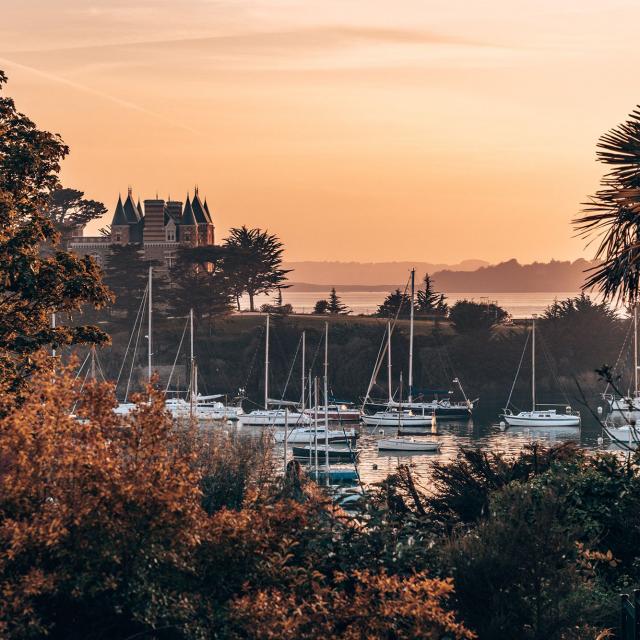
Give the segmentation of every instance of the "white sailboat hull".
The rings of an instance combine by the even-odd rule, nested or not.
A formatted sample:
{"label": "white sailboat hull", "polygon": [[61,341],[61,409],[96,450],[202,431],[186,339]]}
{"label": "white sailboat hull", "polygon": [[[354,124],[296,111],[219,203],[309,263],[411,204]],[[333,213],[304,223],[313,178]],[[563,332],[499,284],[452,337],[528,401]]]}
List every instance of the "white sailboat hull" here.
{"label": "white sailboat hull", "polygon": [[296,412],[289,412],[286,416],[284,410],[262,410],[260,411],[255,411],[239,416],[239,422],[241,426],[288,427],[290,428],[299,425],[311,424],[311,419],[307,415]]}
{"label": "white sailboat hull", "polygon": [[288,444],[312,444],[317,439],[318,443],[323,443],[327,438],[329,442],[342,441],[356,438],[356,432],[352,429],[346,431],[331,429],[327,431],[319,428],[316,432],[312,426],[305,428],[297,428],[290,431],[277,431],[274,435],[275,442],[282,443],[285,441],[285,433]]}
{"label": "white sailboat hull", "polygon": [[400,414],[393,412],[379,412],[372,415],[363,415],[362,419],[365,424],[369,426],[394,427],[412,426],[416,427],[423,426],[430,426],[432,423],[432,416],[414,415],[408,413]]}
{"label": "white sailboat hull", "polygon": [[411,439],[393,438],[391,439],[382,439],[378,441],[378,449],[381,451],[403,451],[426,452],[434,452],[439,451],[442,443],[430,441],[416,441]]}
{"label": "white sailboat hull", "polygon": [[640,440],[640,428],[636,427],[633,425],[626,425],[618,427],[607,426],[606,433],[612,438],[627,443],[638,443]]}
{"label": "white sailboat hull", "polygon": [[575,427],[580,426],[580,415],[564,414],[558,414],[553,411],[543,412],[545,411],[529,411],[516,414],[505,414],[504,419],[509,426],[532,427]]}

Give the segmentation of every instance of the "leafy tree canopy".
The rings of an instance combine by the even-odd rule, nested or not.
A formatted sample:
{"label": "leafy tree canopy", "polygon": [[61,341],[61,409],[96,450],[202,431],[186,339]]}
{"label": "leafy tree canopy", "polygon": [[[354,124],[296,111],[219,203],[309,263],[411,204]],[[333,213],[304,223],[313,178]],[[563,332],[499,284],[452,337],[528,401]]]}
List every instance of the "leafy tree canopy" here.
{"label": "leafy tree canopy", "polygon": [[317,315],[322,315],[328,312],[329,303],[326,299],[322,299],[315,302],[313,313]]}
{"label": "leafy tree canopy", "polygon": [[451,308],[448,316],[459,333],[468,333],[491,330],[495,326],[504,323],[509,319],[509,314],[501,307],[493,303],[482,303],[466,300],[462,300],[455,303]]}
{"label": "leafy tree canopy", "polygon": [[[0,97],[0,281],[2,288],[0,299],[0,376],[13,380],[14,386],[19,386],[33,368],[32,355],[42,347],[88,343],[97,344],[108,341],[107,335],[95,326],[79,326],[71,323],[72,314],[79,313],[85,303],[100,307],[111,301],[111,293],[101,281],[99,268],[89,256],[81,257],[56,249],[58,234],[52,221],[44,215],[53,193],[59,188],[58,174],[61,162],[69,150],[58,135],[39,130],[29,118],[16,110],[13,100],[7,97]],[[0,70],[0,89],[6,83],[6,76]],[[51,317],[56,313],[57,327],[51,328]]]}
{"label": "leafy tree canopy", "polygon": [[45,211],[46,215],[53,223],[57,231],[64,235],[71,232],[76,226],[83,226],[92,220],[100,218],[107,212],[107,208],[101,202],[85,198],[82,191],[70,188],[58,187],[51,192]]}

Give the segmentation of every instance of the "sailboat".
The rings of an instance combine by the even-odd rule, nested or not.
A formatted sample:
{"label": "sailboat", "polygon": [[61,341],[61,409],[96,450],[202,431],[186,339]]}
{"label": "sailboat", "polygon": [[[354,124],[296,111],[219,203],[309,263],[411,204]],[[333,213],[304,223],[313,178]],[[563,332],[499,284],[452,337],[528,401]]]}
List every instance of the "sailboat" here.
{"label": "sailboat", "polygon": [[194,321],[193,308],[189,313],[190,341],[190,379],[188,399],[173,397],[165,399],[165,406],[175,419],[183,419],[188,418],[203,422],[211,421],[216,422],[230,420],[237,420],[242,413],[242,408],[238,406],[227,406],[219,400],[225,396],[221,394],[203,396],[198,393],[198,372],[194,349]]}
{"label": "sailboat", "polygon": [[[434,414],[438,417],[459,418],[469,417],[472,413],[476,400],[468,400],[459,378],[455,377],[452,383],[456,384],[464,399],[460,401],[452,400],[453,391],[449,390],[445,398],[436,397],[432,400],[416,400],[413,396],[413,371],[414,349],[414,322],[415,300],[415,269],[411,269],[410,281],[411,285],[410,308],[409,364],[408,399],[403,403],[405,410],[420,414]],[[400,403],[392,397],[391,387],[389,383],[389,397],[386,403],[373,403],[374,410],[389,409],[397,409]],[[388,324],[387,335],[388,353],[387,358],[390,363],[390,345],[393,328]]]}
{"label": "sailboat", "polygon": [[632,393],[624,397],[617,396],[614,394],[603,393],[603,398],[608,403],[611,416],[614,420],[622,419],[628,422],[638,422],[640,419],[640,391],[638,377],[639,366],[638,363],[638,313],[636,304],[633,313],[633,329],[634,333],[633,346],[634,376],[634,387]]}
{"label": "sailboat", "polygon": [[[152,293],[153,267],[150,266],[148,272],[147,299],[148,344],[147,357],[147,374],[148,382],[151,383],[152,373]],[[136,408],[136,403],[127,402],[125,396],[125,401],[117,405],[114,410],[115,415],[126,416]],[[144,298],[142,304],[144,304]],[[142,305],[140,311],[142,311]],[[135,323],[134,330],[135,332]]]}
{"label": "sailboat", "polygon": [[[239,422],[241,426],[253,426],[282,427],[294,424],[308,424],[312,421],[309,416],[301,412],[296,410],[297,403],[292,403],[269,399],[269,350],[270,328],[270,317],[267,313],[266,318],[265,343],[265,364],[264,387],[264,409],[260,409],[245,413],[239,417]],[[281,408],[286,405],[293,405],[293,410]],[[269,407],[274,404],[279,406],[275,409],[270,409]]]}
{"label": "sailboat", "polygon": [[536,347],[536,341],[535,316],[532,320],[531,333],[532,348],[531,352],[532,358],[532,408],[528,411],[521,411],[517,414],[513,414],[508,407],[510,403],[511,394],[506,404],[507,405],[502,416],[509,426],[530,427],[576,427],[580,426],[581,420],[579,412],[573,412],[570,407],[566,407],[566,413],[559,413],[554,409],[546,409],[538,408],[536,401],[536,369],[535,365]]}
{"label": "sailboat", "polygon": [[397,438],[384,438],[378,441],[378,450],[383,451],[402,451],[425,452],[432,452],[439,451],[441,447],[441,443],[436,441],[417,441],[413,438],[406,438],[400,437],[401,427],[407,423],[402,420],[405,418],[401,403],[402,403],[402,373],[400,379],[400,406],[397,411]]}

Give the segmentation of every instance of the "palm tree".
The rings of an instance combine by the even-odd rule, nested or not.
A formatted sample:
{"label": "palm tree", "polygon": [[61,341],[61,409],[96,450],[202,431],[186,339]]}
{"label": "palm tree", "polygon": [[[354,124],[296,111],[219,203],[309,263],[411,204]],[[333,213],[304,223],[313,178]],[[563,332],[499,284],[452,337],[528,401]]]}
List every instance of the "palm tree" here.
{"label": "palm tree", "polygon": [[573,221],[581,237],[594,237],[599,244],[594,258],[601,263],[592,269],[584,285],[585,289],[595,287],[609,299],[620,299],[633,304],[638,300],[640,281],[640,106],[630,114],[626,122],[617,126],[601,137],[598,143],[597,160],[612,167],[602,178],[601,187],[586,205],[582,216]]}

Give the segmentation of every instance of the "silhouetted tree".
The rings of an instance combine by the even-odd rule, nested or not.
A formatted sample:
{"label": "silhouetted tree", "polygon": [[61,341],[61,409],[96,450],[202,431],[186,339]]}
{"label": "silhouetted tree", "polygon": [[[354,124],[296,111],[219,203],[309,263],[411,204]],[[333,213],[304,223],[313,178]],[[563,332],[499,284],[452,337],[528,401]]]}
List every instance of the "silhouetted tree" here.
{"label": "silhouetted tree", "polygon": [[585,206],[584,215],[573,221],[583,237],[595,236],[600,239],[595,258],[602,263],[593,268],[584,285],[585,290],[595,286],[608,298],[620,297],[628,302],[638,301],[640,281],[640,220],[638,213],[640,206],[640,109],[636,108],[626,122],[612,129],[601,137],[598,143],[597,160],[613,168],[601,178],[601,187]]}
{"label": "silhouetted tree", "polygon": [[[110,309],[120,316],[123,312],[126,323],[132,322],[136,315],[148,283],[148,271],[150,266],[158,266],[158,261],[145,260],[142,246],[138,244],[120,245],[115,244],[110,246],[110,251],[106,256],[104,269],[106,282],[115,295],[115,302]],[[157,300],[164,296],[159,295],[161,285],[158,274],[154,274],[154,296]]]}
{"label": "silhouetted tree", "polygon": [[76,227],[85,225],[92,220],[100,218],[108,211],[102,202],[84,198],[84,192],[76,189],[58,187],[51,192],[45,211],[46,215],[53,223],[58,232],[64,237],[69,236]]}
{"label": "silhouetted tree", "polygon": [[561,369],[586,370],[593,370],[601,363],[610,361],[611,354],[618,352],[624,340],[625,325],[610,306],[606,302],[597,303],[584,294],[553,302],[542,315],[538,323],[541,337],[547,343],[556,363]]}
{"label": "silhouetted tree", "polygon": [[509,318],[509,314],[501,307],[493,303],[479,303],[467,300],[462,300],[455,303],[450,310],[449,317],[457,331],[460,333],[468,333],[482,331],[488,331],[496,325],[502,324]]}
{"label": "silhouetted tree", "polygon": [[233,276],[229,277],[226,270],[226,261],[227,251],[224,247],[216,246],[205,246],[192,248],[183,248],[178,251],[175,264],[171,271],[171,283],[172,287],[171,306],[173,312],[179,315],[186,315],[192,307],[196,315],[201,318],[214,316],[229,311],[232,303],[233,291],[230,280]]}
{"label": "silhouetted tree", "polygon": [[326,299],[322,299],[315,302],[313,313],[317,315],[322,315],[328,312],[329,303]]}
{"label": "silhouetted tree", "polygon": [[[67,155],[68,149],[59,136],[39,129],[29,118],[18,112],[12,99],[3,96],[0,100],[0,281],[3,285],[0,300],[0,378],[17,387],[34,368],[32,355],[41,348],[52,345],[99,344],[108,341],[107,335],[95,326],[74,326],[68,323],[71,314],[79,312],[84,304],[100,307],[111,301],[111,294],[101,280],[100,268],[89,256],[81,257],[55,248],[59,237],[54,225],[42,212],[46,209],[50,194],[59,187],[58,175],[61,160]],[[56,313],[57,327],[51,328],[52,313]],[[6,81],[6,75],[0,71],[0,89]],[[51,249],[43,252],[43,243]]]}
{"label": "silhouetted tree", "polygon": [[389,294],[378,308],[376,315],[380,317],[394,317],[397,315],[400,317],[407,317],[410,315],[411,301],[411,297],[397,288],[395,291]]}
{"label": "silhouetted tree", "polygon": [[343,304],[339,296],[337,294],[334,286],[331,290],[327,308],[327,310],[330,314],[337,315],[346,315],[350,313],[350,311],[347,306]]}
{"label": "silhouetted tree", "polygon": [[446,316],[448,312],[448,307],[444,294],[435,291],[433,287],[433,281],[427,272],[423,278],[424,288],[417,291],[416,298],[416,311],[421,313],[433,315]]}
{"label": "silhouetted tree", "polygon": [[284,246],[277,236],[257,228],[251,229],[244,226],[238,228],[232,228],[228,238],[224,241],[224,246],[227,251],[226,258],[226,270],[239,310],[239,299],[246,292],[249,297],[250,310],[255,311],[255,296],[262,293],[268,293],[277,288],[284,288],[287,274],[290,270],[282,269],[282,258]]}

